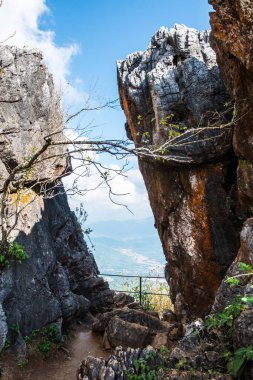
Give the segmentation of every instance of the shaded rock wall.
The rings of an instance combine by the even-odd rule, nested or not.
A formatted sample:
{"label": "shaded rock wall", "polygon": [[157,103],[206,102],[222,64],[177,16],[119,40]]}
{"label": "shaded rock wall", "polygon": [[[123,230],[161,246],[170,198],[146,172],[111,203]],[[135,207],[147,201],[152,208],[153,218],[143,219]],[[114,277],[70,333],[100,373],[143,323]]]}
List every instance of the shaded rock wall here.
{"label": "shaded rock wall", "polygon": [[191,317],[204,315],[210,308],[219,285],[239,249],[239,232],[240,220],[235,212],[238,203],[235,188],[237,163],[232,151],[232,128],[216,129],[217,133],[206,135],[203,131],[199,134],[199,128],[207,126],[210,113],[218,111],[226,118],[224,106],[228,99],[216,60],[215,54],[209,45],[209,32],[199,32],[181,25],[177,25],[172,29],[161,28],[152,39],[150,44],[145,52],[139,52],[129,55],[126,60],[118,62],[118,80],[121,103],[127,119],[126,127],[129,137],[133,139],[136,146],[155,146],[168,141],[174,128],[182,136],[172,135],[174,139],[165,155],[169,162],[139,160],[139,164],[148,192],[151,206],[155,217],[155,221],[168,263],[166,267],[166,275],[170,285],[172,299],[175,304],[177,312]]}
{"label": "shaded rock wall", "polygon": [[[0,350],[3,346],[10,327],[20,330],[22,335],[28,335],[34,330],[60,319],[67,321],[76,316],[83,317],[90,311],[100,311],[112,305],[112,296],[107,284],[98,276],[98,269],[93,256],[88,249],[75,216],[70,210],[59,177],[70,172],[70,167],[66,154],[66,147],[53,148],[56,155],[63,153],[64,157],[52,158],[33,168],[24,183],[24,189],[31,188],[21,201],[23,209],[16,226],[12,233],[12,237],[23,245],[30,258],[21,264],[17,263],[2,271],[0,275]],[[11,169],[23,162],[43,144],[44,137],[58,131],[58,139],[64,139],[62,131],[64,126],[59,97],[55,90],[52,78],[44,65],[41,54],[37,50],[18,49],[14,47],[0,46],[0,189]],[[43,199],[34,183],[46,180],[55,195],[50,199]],[[15,200],[15,188],[11,196]],[[45,154],[52,154],[51,150]],[[9,220],[10,226],[13,221]]]}
{"label": "shaded rock wall", "polygon": [[[252,148],[253,136],[253,100],[252,96],[253,86],[253,49],[252,45],[253,29],[253,5],[251,1],[243,0],[227,0],[221,1],[209,0],[209,3],[213,5],[215,12],[210,14],[210,18],[212,30],[211,41],[213,47],[217,54],[217,60],[219,64],[224,82],[231,96],[235,101],[238,116],[233,139],[233,147],[239,161],[237,172],[237,190],[241,214],[241,218],[244,223],[241,233],[240,244],[240,249],[236,258],[229,270],[228,275],[234,275],[240,273],[238,266],[239,261],[253,265],[253,259],[253,152]],[[223,282],[217,294],[213,308],[214,311],[219,311],[223,309],[236,293],[245,293],[251,295],[252,291],[250,285],[253,280],[249,277],[241,279],[240,286],[231,289],[223,280]],[[243,330],[248,331],[247,323],[238,330],[241,335],[245,334]],[[251,323],[250,318],[247,318],[249,326]],[[251,339],[249,335],[248,344],[251,344]]]}

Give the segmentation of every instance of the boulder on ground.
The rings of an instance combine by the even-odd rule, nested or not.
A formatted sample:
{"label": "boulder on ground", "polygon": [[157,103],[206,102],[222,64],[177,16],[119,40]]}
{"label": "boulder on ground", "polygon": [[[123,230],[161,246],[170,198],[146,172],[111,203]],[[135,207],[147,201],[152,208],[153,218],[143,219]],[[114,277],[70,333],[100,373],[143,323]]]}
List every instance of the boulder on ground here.
{"label": "boulder on ground", "polygon": [[134,297],[126,293],[117,293],[115,292],[113,296],[114,303],[117,308],[121,308],[130,304],[131,304],[136,301],[135,300]]}
{"label": "boulder on ground", "polygon": [[117,309],[100,315],[93,325],[93,331],[104,332],[109,324],[112,318],[116,317],[116,316],[123,320],[131,323],[135,323],[148,328],[151,334],[159,332],[168,332],[169,324],[160,320],[152,315],[141,310],[130,309],[126,308]]}
{"label": "boulder on ground", "polygon": [[140,347],[144,347],[147,343],[149,335],[149,328],[136,323],[131,323],[123,320],[115,315],[110,321],[108,326],[106,330],[107,337],[111,347],[121,346],[126,347],[136,348]]}

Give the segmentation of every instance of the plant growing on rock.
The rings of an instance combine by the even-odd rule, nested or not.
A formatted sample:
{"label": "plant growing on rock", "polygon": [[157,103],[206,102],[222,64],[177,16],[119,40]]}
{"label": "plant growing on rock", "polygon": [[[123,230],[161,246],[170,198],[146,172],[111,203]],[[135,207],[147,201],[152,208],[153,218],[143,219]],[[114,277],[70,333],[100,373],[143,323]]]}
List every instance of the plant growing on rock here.
{"label": "plant growing on rock", "polygon": [[[229,373],[236,378],[242,374],[247,361],[253,361],[253,346],[240,347],[234,350],[232,343],[232,336],[235,320],[239,317],[241,313],[249,307],[253,307],[253,296],[243,296],[238,293],[223,311],[214,315],[208,317],[205,322],[206,327],[209,332],[216,331],[216,333],[225,343],[228,349],[221,354],[222,357]],[[244,272],[226,278],[226,283],[233,287],[240,284],[240,279],[246,277],[253,275],[253,266],[240,262],[239,265],[239,271]]]}
{"label": "plant growing on rock", "polygon": [[9,267],[12,263],[16,262],[21,263],[30,257],[28,255],[24,249],[19,243],[15,242],[7,242],[7,244],[2,244],[0,247],[0,268],[2,268]]}

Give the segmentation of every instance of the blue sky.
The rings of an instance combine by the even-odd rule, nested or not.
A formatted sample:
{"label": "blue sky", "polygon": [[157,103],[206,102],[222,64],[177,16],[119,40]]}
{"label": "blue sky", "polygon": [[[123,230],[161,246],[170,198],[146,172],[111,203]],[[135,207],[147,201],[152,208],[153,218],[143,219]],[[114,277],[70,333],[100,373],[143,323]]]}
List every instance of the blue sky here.
{"label": "blue sky", "polygon": [[[95,94],[101,98],[101,102],[117,98],[116,60],[123,59],[129,54],[135,51],[146,49],[153,34],[162,26],[171,27],[176,23],[182,23],[200,30],[209,29],[209,17],[208,13],[211,9],[206,0],[75,0],[4,0],[0,15],[0,41],[16,32],[15,36],[6,42],[22,47],[26,45],[40,49],[44,53],[45,60],[65,101],[65,111],[70,107],[78,109],[82,106],[82,99],[89,93]],[[76,197],[71,200],[73,208],[83,201],[88,212],[90,221],[97,221],[113,219],[122,220],[133,218],[141,219],[152,215],[142,178],[137,168],[136,163],[132,162],[133,170],[129,172],[128,179],[117,178],[114,182],[114,188],[116,192],[129,192],[129,196],[124,199],[135,215],[129,214],[126,210],[111,204],[105,189],[100,189],[96,192],[90,192],[84,197]],[[95,134],[102,133],[104,138],[125,138],[124,124],[125,120],[123,112],[119,110],[102,110],[97,113],[84,115],[80,120],[85,126],[90,120],[96,125],[101,125],[100,132],[95,128]],[[70,177],[66,177],[66,181],[70,181]]]}
{"label": "blue sky", "polygon": [[[47,4],[51,11],[50,15],[41,19],[41,27],[55,30],[55,40],[58,45],[66,45],[76,43],[80,46],[80,53],[73,58],[71,65],[71,74],[69,78],[73,84],[76,78],[81,79],[77,86],[87,92],[95,85],[97,93],[104,99],[114,99],[118,97],[116,75],[116,67],[115,63],[117,59],[123,59],[132,52],[146,49],[152,35],[162,26],[170,27],[177,23],[182,23],[200,30],[209,28],[209,17],[208,13],[211,9],[206,0],[125,0],[121,1],[113,0],[74,0],[70,1],[54,0],[47,0]],[[104,132],[107,137],[116,137],[121,138],[124,133],[123,125],[125,120],[121,111],[105,111],[97,117],[97,123],[104,123]]]}

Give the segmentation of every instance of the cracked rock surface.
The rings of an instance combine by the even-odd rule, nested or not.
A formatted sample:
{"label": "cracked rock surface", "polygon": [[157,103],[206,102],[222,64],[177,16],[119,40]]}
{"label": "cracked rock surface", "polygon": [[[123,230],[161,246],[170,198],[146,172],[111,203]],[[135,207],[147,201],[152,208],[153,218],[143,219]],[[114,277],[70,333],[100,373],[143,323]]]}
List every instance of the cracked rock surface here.
{"label": "cracked rock surface", "polygon": [[[98,277],[98,269],[93,256],[86,244],[74,213],[70,209],[59,178],[70,171],[68,160],[60,157],[46,160],[29,173],[29,178],[23,186],[29,188],[33,183],[46,180],[49,185],[55,188],[52,199],[43,199],[35,187],[20,201],[24,207],[12,236],[18,242],[22,245],[30,257],[21,264],[16,263],[1,271],[0,278],[0,350],[3,348],[6,338],[10,339],[10,326],[14,327],[24,336],[53,322],[60,321],[68,321],[75,317],[84,317],[90,313],[110,308],[113,302],[112,295],[107,283]],[[39,149],[46,136],[56,132],[59,140],[64,139],[62,131],[64,125],[59,96],[55,89],[52,78],[43,62],[41,53],[33,49],[19,49],[15,47],[0,46],[0,189],[12,168],[23,162],[35,151]],[[59,155],[66,152],[65,147],[58,147],[52,152]],[[14,189],[13,197],[17,196]]]}
{"label": "cracked rock surface", "polygon": [[210,32],[200,32],[182,25],[175,25],[171,30],[163,27],[153,36],[146,51],[131,54],[123,61],[118,62],[118,81],[121,104],[127,119],[126,127],[128,135],[134,142],[137,147],[155,147],[166,143],[165,160],[139,158],[139,164],[147,189],[157,228],[168,264],[166,268],[166,276],[170,286],[172,299],[175,304],[176,312],[184,318],[205,315],[210,309],[216,292],[229,266],[235,257],[239,247],[239,236],[238,217],[235,213],[237,198],[235,191],[236,163],[232,150],[232,127],[226,128],[207,129],[209,118],[215,112],[224,115],[224,104],[229,100],[216,61],[216,56],[209,43]]}

